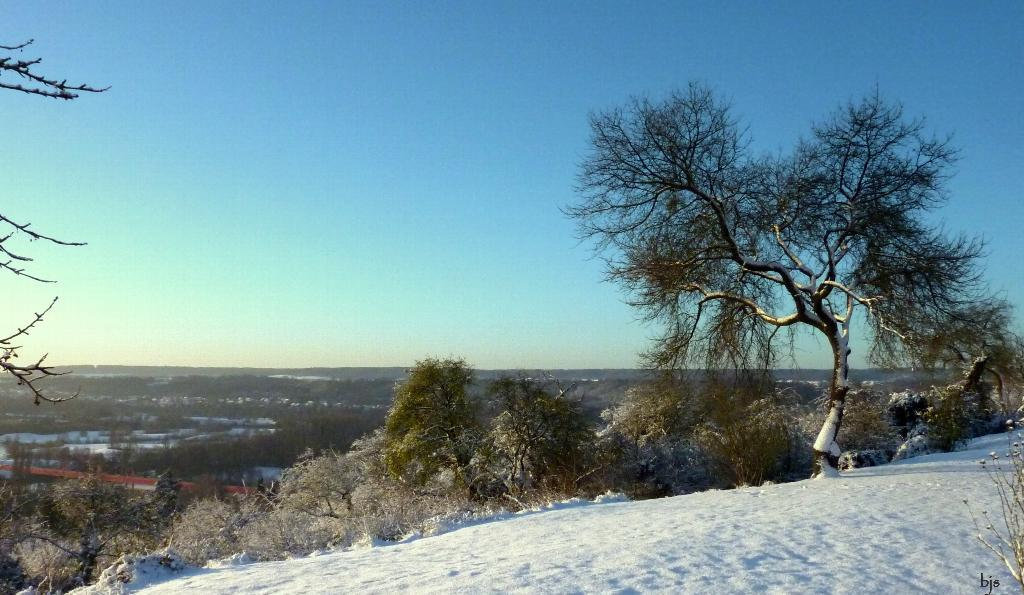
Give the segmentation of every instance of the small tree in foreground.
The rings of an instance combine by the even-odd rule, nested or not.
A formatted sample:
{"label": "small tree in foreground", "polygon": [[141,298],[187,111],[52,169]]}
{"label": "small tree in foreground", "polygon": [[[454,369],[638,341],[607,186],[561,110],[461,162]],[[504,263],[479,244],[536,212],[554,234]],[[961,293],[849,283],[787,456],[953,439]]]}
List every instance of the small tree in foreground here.
{"label": "small tree in foreground", "polygon": [[816,474],[834,475],[840,450],[836,441],[846,403],[854,314],[863,309],[875,354],[898,353],[912,331],[902,322],[940,318],[975,301],[980,290],[976,267],[980,244],[962,237],[949,238],[927,220],[927,214],[945,201],[944,183],[955,155],[945,140],[924,137],[922,121],[905,121],[901,108],[874,95],[844,107],[817,125],[788,155],[755,158],[728,107],[703,86],[693,85],[657,104],[645,99],[591,117],[591,151],[580,166],[579,187],[583,200],[568,211],[606,257],[611,275],[631,292],[630,302],[651,320],[664,322],[666,331],[648,355],[649,364],[663,368],[685,367],[697,361],[709,366],[768,366],[775,360],[783,339],[792,340],[795,329],[810,329],[828,342],[833,360],[828,413],[814,444]]}
{"label": "small tree in foreground", "polygon": [[500,480],[510,497],[515,498],[532,489],[546,487],[560,491],[564,494],[574,493],[578,482],[589,470],[588,452],[594,440],[594,433],[588,426],[580,408],[580,403],[565,396],[565,390],[553,391],[532,379],[503,377],[492,382],[488,392],[497,411],[487,438],[488,447]]}
{"label": "small tree in foreground", "polygon": [[75,580],[82,585],[91,583],[102,562],[127,551],[154,545],[156,537],[153,532],[162,529],[163,525],[154,522],[154,505],[160,503],[149,496],[137,495],[126,487],[105,482],[94,474],[80,479],[60,482],[44,493],[40,507],[45,528],[31,537],[44,541],[65,553],[74,565]]}

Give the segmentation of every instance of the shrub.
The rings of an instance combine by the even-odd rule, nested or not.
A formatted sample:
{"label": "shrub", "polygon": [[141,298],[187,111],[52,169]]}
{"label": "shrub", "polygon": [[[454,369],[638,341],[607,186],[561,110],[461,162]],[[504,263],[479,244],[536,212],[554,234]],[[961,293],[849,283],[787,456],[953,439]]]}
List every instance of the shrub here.
{"label": "shrub", "polygon": [[153,508],[156,502],[147,496],[132,492],[123,486],[107,483],[92,474],[81,479],[58,482],[44,493],[39,510],[51,539],[72,554],[76,566],[77,580],[82,584],[91,583],[99,564],[132,550],[154,546],[160,528],[155,522]]}
{"label": "shrub", "polygon": [[640,385],[627,390],[623,401],[605,414],[606,419],[615,432],[635,443],[642,443],[668,436],[683,437],[689,429],[687,410],[687,397],[682,388],[666,382]]}
{"label": "shrub", "polygon": [[187,508],[172,527],[169,543],[187,562],[198,565],[242,551],[240,533],[245,526],[253,522],[260,516],[266,514],[266,509],[250,497],[237,502],[230,502],[212,499],[206,499],[197,501]]}
{"label": "shrub", "polygon": [[361,479],[358,465],[354,458],[332,452],[319,456],[314,456],[308,450],[296,464],[283,472],[277,497],[279,505],[284,508],[305,513],[314,517],[342,518],[352,513],[351,495]]}
{"label": "shrub", "polygon": [[397,541],[415,532],[422,532],[430,518],[474,510],[476,507],[461,490],[451,490],[443,476],[423,486],[416,489],[387,477],[369,478],[358,487],[353,494],[353,513],[351,524],[354,533],[361,534],[371,539],[386,541]]}
{"label": "shrub", "polygon": [[893,393],[890,397],[887,407],[891,423],[903,439],[909,438],[917,426],[924,423],[924,415],[928,408],[928,396],[922,393],[916,393],[909,390]]}
{"label": "shrub", "polygon": [[81,585],[77,561],[65,551],[50,543],[39,540],[32,540],[19,543],[14,549],[15,556],[20,563],[23,570],[37,586],[37,592],[44,593],[50,592],[60,593]]}
{"label": "shrub", "polygon": [[623,491],[633,499],[682,494],[723,484],[713,479],[708,456],[691,440],[686,395],[681,388],[670,383],[653,383],[630,388],[621,403],[601,413],[607,425],[599,434],[598,456],[606,462],[598,479],[600,491]]}
{"label": "shrub", "polygon": [[868,390],[849,391],[843,417],[843,423],[837,440],[843,449],[854,451],[880,451],[887,454],[891,457],[900,443],[899,434],[889,421],[889,400],[880,393]]}
{"label": "shrub", "polygon": [[497,414],[492,422],[478,463],[492,469],[492,474],[498,478],[507,493],[518,497],[531,490],[542,489],[563,496],[574,495],[578,489],[580,480],[592,467],[594,433],[589,427],[577,401],[570,400],[560,393],[556,395],[531,379],[500,378],[491,384],[488,391]]}
{"label": "shrub", "polygon": [[925,412],[924,417],[927,428],[927,435],[930,445],[943,451],[952,451],[962,440],[971,437],[970,429],[975,412],[968,394],[964,394],[960,385],[956,384],[941,388],[934,388],[928,393],[929,407]]}
{"label": "shrub", "polygon": [[300,511],[285,508],[275,508],[264,514],[254,516],[251,521],[238,528],[237,551],[245,552],[254,560],[276,560],[305,555],[332,545],[348,545],[351,541],[347,526],[344,522],[334,518],[314,516]]}
{"label": "shrub", "polygon": [[617,491],[625,493],[632,499],[652,498],[683,494],[714,487],[727,487],[725,483],[716,478],[708,454],[688,437],[669,436],[651,437],[638,442],[633,441],[613,431],[604,431],[600,437],[599,448],[608,462],[597,480],[597,491]]}
{"label": "shrub", "polygon": [[996,488],[1000,501],[1002,519],[993,519],[987,511],[982,511],[983,527],[971,510],[971,516],[977,531],[976,538],[1003,563],[1024,593],[1024,456],[1019,434],[1012,433],[1008,435],[1008,449],[1005,460],[1001,460],[997,453],[991,453],[991,462],[981,461]]}
{"label": "shrub", "polygon": [[759,485],[765,481],[779,479],[787,471],[794,447],[793,432],[786,410],[771,398],[761,398],[737,409],[734,415],[721,421],[710,421],[699,425],[694,434],[695,440],[709,455],[719,471],[732,485]]}

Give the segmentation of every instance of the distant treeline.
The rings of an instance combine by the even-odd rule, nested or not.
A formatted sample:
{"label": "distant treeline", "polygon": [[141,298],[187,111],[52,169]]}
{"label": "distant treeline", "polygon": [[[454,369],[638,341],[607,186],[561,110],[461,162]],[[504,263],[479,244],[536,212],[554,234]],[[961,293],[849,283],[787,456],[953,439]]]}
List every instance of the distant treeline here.
{"label": "distant treeline", "polygon": [[382,410],[339,410],[324,408],[280,417],[274,433],[258,434],[241,438],[219,438],[181,442],[168,448],[155,448],[134,450],[121,465],[139,474],[154,475],[169,471],[177,478],[197,479],[208,475],[223,483],[253,482],[258,474],[252,472],[253,467],[264,466],[285,468],[290,466],[307,450],[318,453],[347,451],[353,441],[381,426],[386,412]]}
{"label": "distant treeline", "polygon": [[[307,380],[247,375],[225,376],[184,376],[165,378],[133,376],[93,376],[81,374],[70,374],[48,379],[46,390],[60,394],[79,394],[85,397],[200,397],[215,401],[245,397],[287,398],[296,401],[324,401],[357,405],[387,404],[395,381],[388,379],[366,380]],[[15,388],[14,383],[7,383],[5,387]]]}

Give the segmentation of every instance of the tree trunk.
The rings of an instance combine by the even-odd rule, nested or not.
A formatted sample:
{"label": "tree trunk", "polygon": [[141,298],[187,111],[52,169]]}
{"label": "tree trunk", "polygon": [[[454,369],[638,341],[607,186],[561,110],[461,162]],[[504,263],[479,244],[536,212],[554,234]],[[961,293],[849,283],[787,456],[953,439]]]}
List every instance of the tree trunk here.
{"label": "tree trunk", "polygon": [[90,532],[82,536],[78,555],[79,563],[78,573],[83,585],[87,585],[92,582],[93,576],[97,563],[99,555],[99,543],[94,533]]}
{"label": "tree trunk", "polygon": [[813,445],[814,455],[814,468],[813,477],[838,477],[838,459],[841,452],[836,440],[841,424],[845,406],[846,397],[849,390],[848,375],[849,371],[848,360],[850,352],[845,336],[838,333],[830,342],[834,357],[834,367],[829,389],[829,411],[821,429]]}
{"label": "tree trunk", "polygon": [[972,366],[965,375],[963,387],[963,392],[974,391],[981,393],[980,383],[983,375],[986,371],[988,356],[977,357],[972,363]]}
{"label": "tree trunk", "polygon": [[1010,405],[1005,393],[1005,382],[1002,373],[991,368],[987,371],[992,375],[995,380],[997,393],[1002,415],[1005,416],[1009,416],[1013,415],[1010,410]]}

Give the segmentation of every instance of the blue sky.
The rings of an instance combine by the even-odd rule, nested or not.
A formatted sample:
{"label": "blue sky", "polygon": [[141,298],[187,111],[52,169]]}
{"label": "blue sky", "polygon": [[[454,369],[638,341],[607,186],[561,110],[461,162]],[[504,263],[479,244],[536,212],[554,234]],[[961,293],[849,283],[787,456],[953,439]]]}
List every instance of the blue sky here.
{"label": "blue sky", "polygon": [[[113,87],[109,92],[68,103],[0,92],[5,155],[0,167],[3,212],[54,234],[90,242],[84,249],[28,245],[37,273],[61,280],[55,287],[6,278],[6,325],[18,324],[58,293],[62,302],[28,343],[26,354],[48,349],[54,362],[275,366],[405,365],[428,355],[461,355],[479,367],[629,367],[655,330],[641,325],[558,208],[573,201],[576,167],[586,148],[588,112],[622,104],[632,95],[659,96],[692,80],[704,81],[732,100],[760,151],[783,150],[838,104],[877,88],[942,133],[952,132],[962,153],[943,218],[950,228],[983,234],[989,241],[988,271],[994,286],[1020,305],[1024,212],[1020,205],[1023,157],[1024,2],[713,3],[465,3],[6,2],[0,44],[37,39],[28,55],[44,57],[44,73]],[[825,348],[803,340],[797,363],[808,367],[828,364]]]}

